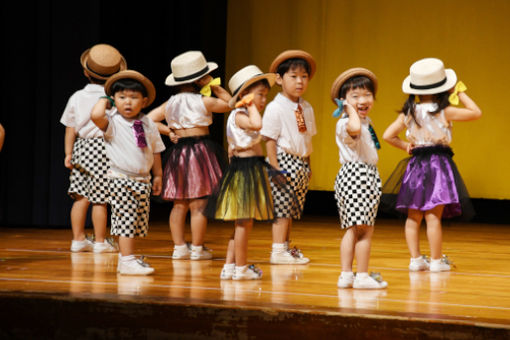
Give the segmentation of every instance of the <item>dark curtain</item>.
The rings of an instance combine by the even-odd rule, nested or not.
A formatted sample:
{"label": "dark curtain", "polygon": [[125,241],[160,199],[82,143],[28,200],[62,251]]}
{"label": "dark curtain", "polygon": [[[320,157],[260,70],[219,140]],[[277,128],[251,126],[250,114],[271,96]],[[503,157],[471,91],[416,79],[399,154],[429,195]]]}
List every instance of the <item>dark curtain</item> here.
{"label": "dark curtain", "polygon": [[[154,82],[157,92],[156,102],[146,112],[168,99],[168,90],[163,81],[170,72],[170,62],[173,57],[187,50],[202,50],[208,60],[217,62],[220,68],[212,74],[224,78],[225,59],[227,0],[210,0],[142,1],[136,2],[91,0],[86,2],[64,1],[10,1],[2,3],[2,105],[0,113],[0,122],[6,130],[6,140],[0,155],[0,226],[41,227],[54,227],[69,226],[69,213],[73,201],[66,195],[69,171],[63,166],[64,152],[64,126],[58,122],[70,95],[85,86],[87,81],[83,74],[79,59],[82,52],[96,43],[108,43],[114,46],[125,56],[129,68],[140,71]],[[213,137],[221,143],[223,136],[223,123],[221,115],[215,115],[215,122],[211,128]]]}

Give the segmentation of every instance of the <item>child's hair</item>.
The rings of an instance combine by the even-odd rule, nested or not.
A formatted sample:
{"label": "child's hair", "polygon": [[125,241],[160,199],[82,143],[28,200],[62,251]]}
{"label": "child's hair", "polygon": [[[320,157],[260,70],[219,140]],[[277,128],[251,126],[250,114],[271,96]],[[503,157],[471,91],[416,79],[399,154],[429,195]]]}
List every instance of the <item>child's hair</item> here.
{"label": "child's hair", "polygon": [[143,84],[138,81],[133,79],[126,78],[124,79],[120,79],[115,82],[112,86],[111,88],[111,92],[112,96],[117,92],[125,90],[130,90],[138,92],[140,92],[144,98],[148,96],[147,90]]}
{"label": "child's hair", "polygon": [[303,67],[309,75],[311,72],[311,68],[309,64],[305,59],[299,58],[290,58],[281,63],[278,67],[276,73],[277,73],[282,77],[287,72],[292,69]]}
{"label": "child's hair", "polygon": [[372,93],[375,100],[375,89],[374,84],[371,79],[365,76],[359,75],[361,76],[355,76],[349,79],[343,83],[340,89],[339,94],[339,98],[345,98],[348,91],[360,88],[366,89]]}
{"label": "child's hair", "polygon": [[87,78],[89,79],[90,83],[100,85],[104,85],[106,83],[106,79],[101,79],[91,76],[93,75],[87,74]]}
{"label": "child's hair", "polygon": [[264,78],[264,79],[259,80],[251,84],[245,89],[243,91],[244,93],[248,93],[254,88],[260,85],[262,85],[268,89],[272,88],[271,87],[267,79]]}
{"label": "child's hair", "polygon": [[[433,111],[429,111],[430,114],[434,115],[440,112],[444,109],[450,105],[449,100],[449,92],[445,91],[434,95],[435,96],[434,101],[438,104],[438,108]],[[415,100],[415,94],[410,94],[408,98],[404,104],[400,112],[406,115],[410,115],[416,123],[420,126],[418,122],[416,121],[415,116],[416,105]]]}
{"label": "child's hair", "polygon": [[193,89],[192,93],[200,93],[201,88],[200,87],[196,82],[190,82],[192,83],[187,83],[179,85],[171,86],[169,92],[170,96],[173,96],[178,94],[181,93],[183,88],[191,86]]}

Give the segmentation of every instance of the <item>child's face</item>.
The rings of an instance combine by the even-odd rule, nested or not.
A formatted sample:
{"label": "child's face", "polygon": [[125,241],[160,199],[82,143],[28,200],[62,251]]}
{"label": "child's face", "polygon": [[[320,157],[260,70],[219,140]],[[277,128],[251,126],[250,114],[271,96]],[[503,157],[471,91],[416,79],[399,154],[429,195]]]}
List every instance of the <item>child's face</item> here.
{"label": "child's face", "polygon": [[374,98],[373,93],[369,90],[365,88],[357,88],[353,89],[350,89],[347,91],[345,100],[356,110],[361,119],[367,117],[369,112],[373,106],[374,102]]}
{"label": "child's face", "polygon": [[308,85],[309,79],[308,73],[304,67],[300,66],[289,69],[283,76],[277,75],[276,83],[282,87],[282,91],[284,95],[292,101],[297,102],[300,97],[305,93]]}
{"label": "child's face", "polygon": [[251,89],[249,93],[253,93],[254,95],[253,103],[256,105],[258,111],[261,112],[264,108],[266,104],[267,96],[269,89],[265,86],[263,84],[259,84]]}
{"label": "child's face", "polygon": [[130,90],[123,90],[121,91],[117,91],[114,95],[115,106],[117,107],[117,110],[123,117],[128,119],[137,117],[140,112],[147,102],[148,98],[143,96],[141,92]]}

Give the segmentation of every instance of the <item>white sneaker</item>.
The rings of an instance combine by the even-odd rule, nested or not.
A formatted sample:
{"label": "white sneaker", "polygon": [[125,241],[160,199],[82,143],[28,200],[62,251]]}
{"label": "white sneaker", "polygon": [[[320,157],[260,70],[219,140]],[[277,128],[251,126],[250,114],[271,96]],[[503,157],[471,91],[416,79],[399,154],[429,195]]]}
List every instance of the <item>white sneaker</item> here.
{"label": "white sneaker", "polygon": [[71,252],[81,252],[92,251],[94,246],[93,242],[91,241],[87,238],[81,241],[73,240],[72,239],[71,249],[70,247]]}
{"label": "white sneaker", "polygon": [[246,266],[238,267],[236,265],[232,279],[233,280],[256,280],[261,278],[262,276],[262,271],[253,265],[244,265]]}
{"label": "white sneaker", "polygon": [[417,258],[412,258],[410,259],[409,270],[412,271],[419,271],[428,270],[430,266],[430,264],[428,258],[424,255],[421,256]]}
{"label": "white sneaker", "polygon": [[294,247],[294,248],[284,251],[280,251],[278,252],[272,251],[270,258],[270,264],[306,264],[310,262],[309,258],[304,257],[300,250]]}
{"label": "white sneaker", "polygon": [[372,273],[369,275],[362,277],[360,277],[359,273],[355,278],[353,284],[353,288],[358,289],[379,289],[386,288],[388,284],[387,283],[386,281],[383,281],[381,276],[377,273]]}
{"label": "white sneaker", "polygon": [[93,248],[93,252],[96,253],[113,253],[118,252],[118,246],[114,240],[110,238],[106,238],[103,242],[94,242]]}
{"label": "white sneaker", "polygon": [[235,269],[235,263],[230,263],[232,264],[224,264],[224,265],[221,272],[220,277],[221,280],[229,280],[233,277]]}
{"label": "white sneaker", "polygon": [[191,248],[191,252],[190,259],[193,260],[208,260],[212,259],[212,251],[206,247],[202,245],[203,246],[193,246],[192,244]]}
{"label": "white sneaker", "polygon": [[337,284],[338,288],[349,288],[353,287],[354,278],[354,274],[348,275],[350,274],[341,274],[338,279],[338,280]]}
{"label": "white sneaker", "polygon": [[154,273],[154,268],[150,267],[148,263],[144,261],[143,255],[141,258],[125,262],[121,260],[118,265],[118,272],[123,275],[148,275]]}
{"label": "white sneaker", "polygon": [[190,245],[186,243],[185,246],[174,246],[174,249],[172,255],[172,259],[177,260],[183,260],[190,259],[190,255],[191,253],[190,249]]}
{"label": "white sneaker", "polygon": [[430,266],[430,271],[433,272],[450,271],[452,263],[445,254],[439,259],[431,259]]}

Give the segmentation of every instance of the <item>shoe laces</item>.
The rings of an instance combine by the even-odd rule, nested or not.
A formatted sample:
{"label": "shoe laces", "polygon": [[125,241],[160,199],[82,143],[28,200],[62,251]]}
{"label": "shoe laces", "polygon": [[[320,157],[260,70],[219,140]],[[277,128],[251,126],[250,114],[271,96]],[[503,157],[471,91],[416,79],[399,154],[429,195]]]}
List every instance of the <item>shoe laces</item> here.
{"label": "shoe laces", "polygon": [[139,259],[136,260],[138,264],[139,264],[144,267],[150,267],[150,265],[146,262],[145,261],[145,256],[142,255]]}
{"label": "shoe laces", "polygon": [[115,248],[117,248],[117,244],[113,238],[111,237],[107,237],[109,238],[105,238],[105,242],[106,242],[110,245]]}
{"label": "shoe laces", "polygon": [[383,280],[381,274],[378,272],[371,272],[369,276],[379,283],[383,282]]}
{"label": "shoe laces", "polygon": [[262,276],[262,270],[257,267],[253,264],[252,264],[248,266],[248,270],[249,269],[256,273],[257,275]]}
{"label": "shoe laces", "polygon": [[85,237],[85,239],[89,241],[90,242],[94,243],[95,241],[95,235],[87,234]]}
{"label": "shoe laces", "polygon": [[442,264],[443,263],[444,263],[451,266],[452,268],[456,268],[456,266],[453,262],[453,261],[448,258],[448,256],[443,254],[440,260]]}
{"label": "shoe laces", "polygon": [[428,256],[424,255],[422,255],[421,258],[425,263],[430,264],[430,258]]}
{"label": "shoe laces", "polygon": [[302,255],[302,253],[300,249],[295,246],[293,248],[289,249],[288,250],[288,251],[292,257],[296,258],[300,258]]}

